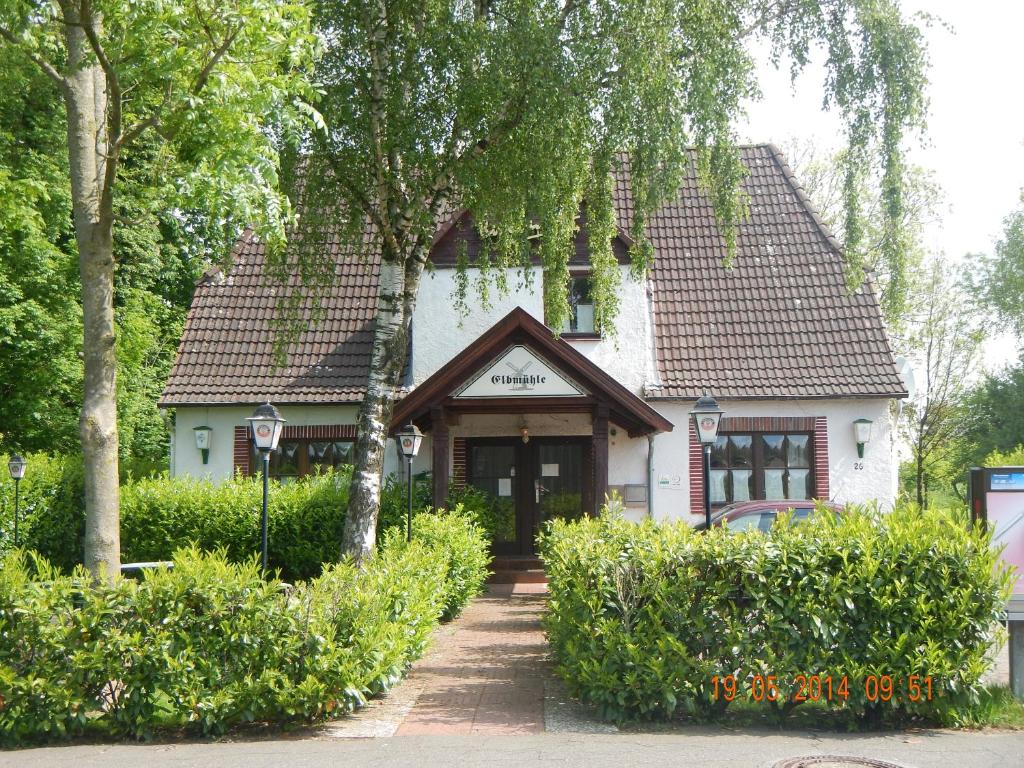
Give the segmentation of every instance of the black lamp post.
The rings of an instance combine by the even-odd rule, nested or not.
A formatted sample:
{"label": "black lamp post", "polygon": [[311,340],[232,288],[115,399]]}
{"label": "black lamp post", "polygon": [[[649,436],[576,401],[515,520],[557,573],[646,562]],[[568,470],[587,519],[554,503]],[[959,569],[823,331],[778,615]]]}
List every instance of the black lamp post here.
{"label": "black lamp post", "polygon": [[718,431],[721,418],[724,413],[715,400],[706,392],[698,400],[691,412],[698,440],[703,445],[703,481],[706,528],[709,532],[711,528],[710,464],[711,449],[717,439]]}
{"label": "black lamp post", "polygon": [[10,459],[8,463],[8,468],[15,485],[14,522],[14,545],[16,548],[19,544],[19,484],[25,473],[27,462],[20,454],[14,454]]}
{"label": "black lamp post", "polygon": [[264,573],[268,570],[268,490],[270,453],[277,449],[279,439],[283,429],[284,420],[276,408],[268,402],[256,407],[253,416],[246,418],[250,423],[253,441],[262,458],[263,482],[261,528],[261,562]]}
{"label": "black lamp post", "polygon": [[423,435],[416,425],[410,422],[397,435],[400,451],[406,459],[407,471],[407,541],[411,541],[413,500],[412,461],[418,452]]}

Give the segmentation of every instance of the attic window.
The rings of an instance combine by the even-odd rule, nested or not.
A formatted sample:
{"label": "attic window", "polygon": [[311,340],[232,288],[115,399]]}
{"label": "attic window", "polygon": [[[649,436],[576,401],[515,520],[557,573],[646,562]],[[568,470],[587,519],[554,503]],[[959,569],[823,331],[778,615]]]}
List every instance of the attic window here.
{"label": "attic window", "polygon": [[568,300],[570,312],[560,332],[565,335],[595,335],[593,291],[592,280],[589,275],[571,275],[568,282]]}

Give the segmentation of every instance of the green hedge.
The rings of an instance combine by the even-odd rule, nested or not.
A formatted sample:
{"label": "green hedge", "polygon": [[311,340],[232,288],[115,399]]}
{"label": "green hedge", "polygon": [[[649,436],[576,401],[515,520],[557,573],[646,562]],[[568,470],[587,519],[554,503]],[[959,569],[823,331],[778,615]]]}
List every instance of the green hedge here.
{"label": "green hedge", "polygon": [[416,539],[409,545],[394,530],[360,570],[348,563],[328,566],[319,578],[290,587],[275,579],[264,581],[254,561],[231,563],[224,553],[204,554],[195,549],[180,550],[174,557],[174,569],[149,572],[142,581],[122,580],[113,586],[92,585],[80,567],[68,576],[34,556],[15,551],[0,567],[0,742],[12,744],[80,734],[89,728],[142,738],[161,727],[183,727],[207,735],[248,721],[307,721],[342,715],[394,684],[425,648],[430,632],[442,615],[456,613],[484,580],[486,543],[468,515],[458,511],[442,515],[420,515],[416,521]]}
{"label": "green hedge", "polygon": [[[45,553],[50,562],[68,571],[82,561],[84,534],[84,480],[81,456],[49,456],[39,453],[25,455],[29,465],[19,488],[19,542],[21,546]],[[13,548],[14,485],[7,470],[8,455],[0,454],[0,556]]]}
{"label": "green hedge", "polygon": [[[259,548],[259,522],[262,489],[259,481],[244,476],[216,483],[203,479],[156,477],[124,481],[121,490],[121,541],[123,562],[166,560],[177,549],[195,544],[205,551],[223,549],[232,561],[243,561]],[[323,564],[336,562],[339,558],[351,469],[344,469],[290,484],[271,483],[269,518],[269,561],[285,580],[309,579],[320,573]],[[54,565],[68,573],[82,561],[84,534],[84,493],[81,457],[32,454],[20,491],[20,542],[23,547],[40,553]],[[390,528],[406,529],[406,487],[400,480],[390,476],[384,484],[377,536],[381,541]],[[448,507],[470,510],[487,541],[494,537],[488,498],[471,489],[453,489]],[[13,547],[13,483],[4,471],[0,473],[0,557]],[[421,511],[431,506],[430,474],[415,477],[414,509]],[[0,456],[4,468],[8,457]]]}
{"label": "green hedge", "polygon": [[[164,560],[176,549],[195,543],[203,550],[223,549],[231,561],[245,560],[260,547],[261,483],[242,476],[220,483],[183,477],[171,479],[162,477],[140,481],[122,487],[121,508],[122,562]],[[279,569],[284,580],[306,579],[320,574],[323,563],[335,563],[339,559],[351,469],[346,469],[306,479],[299,483],[272,483],[269,495],[268,556],[271,567]]]}
{"label": "green hedge", "polygon": [[[544,623],[560,674],[575,694],[611,719],[666,718],[682,713],[704,719],[722,715],[728,704],[723,678],[732,675],[740,691],[736,701],[763,694],[762,705],[782,718],[798,705],[797,696],[811,697],[797,677],[833,676],[833,697],[820,696],[818,705],[847,714],[851,721],[900,722],[917,717],[953,723],[978,697],[988,652],[997,640],[993,628],[1005,602],[1009,584],[985,535],[965,529],[940,512],[903,508],[886,515],[855,512],[838,521],[826,513],[796,527],[778,523],[769,534],[715,529],[709,534],[694,532],[685,524],[630,523],[611,517],[568,523],[555,521],[541,541],[551,593]],[[932,677],[933,698],[911,701],[910,676]],[[871,677],[891,676],[895,697],[885,702],[878,690],[869,690]],[[768,702],[767,683],[777,686],[776,702]],[[846,698],[837,690],[844,675],[848,682]],[[721,678],[716,698],[713,677]]]}
{"label": "green hedge", "polygon": [[[491,559],[489,538],[477,520],[475,514],[466,510],[459,503],[451,511],[423,512],[414,517],[412,537],[443,557],[446,570],[445,591],[442,597],[442,619],[447,620],[459,614],[471,598],[479,594],[483,589]],[[401,538],[404,534],[403,529],[394,527],[389,530],[387,535]]]}

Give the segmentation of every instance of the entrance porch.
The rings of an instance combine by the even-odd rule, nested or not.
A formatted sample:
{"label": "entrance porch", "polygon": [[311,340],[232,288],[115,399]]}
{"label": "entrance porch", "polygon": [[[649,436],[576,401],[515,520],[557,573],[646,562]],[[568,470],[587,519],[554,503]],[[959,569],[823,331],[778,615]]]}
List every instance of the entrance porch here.
{"label": "entrance porch", "polygon": [[672,424],[564,340],[526,312],[516,308],[398,403],[392,422],[392,433],[411,421],[430,436],[434,506],[444,506],[452,483],[471,486],[486,493],[493,500],[491,512],[495,517],[495,555],[533,556],[536,537],[545,520],[593,515],[605,501],[609,484],[609,432],[620,428],[630,439],[672,429]]}

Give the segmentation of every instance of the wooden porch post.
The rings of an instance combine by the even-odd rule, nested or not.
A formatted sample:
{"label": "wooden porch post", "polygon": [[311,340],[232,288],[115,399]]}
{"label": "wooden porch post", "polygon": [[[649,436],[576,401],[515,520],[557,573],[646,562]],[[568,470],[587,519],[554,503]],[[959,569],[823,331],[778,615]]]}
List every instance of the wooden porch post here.
{"label": "wooden porch post", "polygon": [[598,403],[594,409],[593,424],[593,451],[594,513],[596,513],[604,503],[608,488],[608,471],[609,467],[608,450],[609,406],[605,403]]}
{"label": "wooden porch post", "polygon": [[434,405],[431,409],[432,466],[433,484],[433,505],[435,509],[446,506],[449,489],[449,431],[445,416],[444,407]]}

